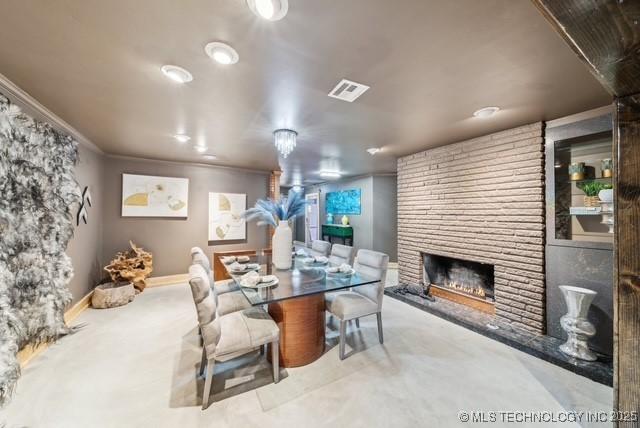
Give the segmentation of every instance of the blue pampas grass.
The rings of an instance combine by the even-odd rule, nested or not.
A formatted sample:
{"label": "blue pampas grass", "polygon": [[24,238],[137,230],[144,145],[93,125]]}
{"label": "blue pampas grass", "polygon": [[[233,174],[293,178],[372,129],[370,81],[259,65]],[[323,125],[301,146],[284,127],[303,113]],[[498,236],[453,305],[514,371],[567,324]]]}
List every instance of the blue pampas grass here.
{"label": "blue pampas grass", "polygon": [[303,214],[307,203],[301,192],[295,192],[291,191],[287,197],[283,197],[276,201],[269,199],[262,199],[257,201],[254,207],[245,211],[242,215],[247,221],[257,221],[258,226],[269,225],[277,227],[279,221],[286,221]]}

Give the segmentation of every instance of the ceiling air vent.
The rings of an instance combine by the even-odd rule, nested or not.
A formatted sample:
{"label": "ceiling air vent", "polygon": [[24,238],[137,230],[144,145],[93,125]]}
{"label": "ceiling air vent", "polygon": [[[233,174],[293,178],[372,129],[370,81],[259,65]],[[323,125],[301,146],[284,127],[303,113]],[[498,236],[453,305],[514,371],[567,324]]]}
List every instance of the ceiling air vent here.
{"label": "ceiling air vent", "polygon": [[338,83],[334,89],[327,95],[344,101],[351,102],[355,101],[359,96],[369,89],[369,86],[344,79]]}

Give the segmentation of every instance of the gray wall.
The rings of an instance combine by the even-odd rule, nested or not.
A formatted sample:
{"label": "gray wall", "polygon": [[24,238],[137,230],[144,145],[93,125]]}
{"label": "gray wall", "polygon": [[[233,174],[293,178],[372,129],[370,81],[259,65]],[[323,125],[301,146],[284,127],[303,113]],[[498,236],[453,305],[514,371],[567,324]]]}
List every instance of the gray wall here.
{"label": "gray wall", "polygon": [[[154,271],[152,276],[159,276],[186,273],[190,262],[189,249],[194,246],[199,246],[209,253],[215,250],[226,250],[250,248],[262,248],[267,246],[267,234],[264,228],[251,223],[247,230],[247,242],[234,244],[208,246],[208,192],[247,193],[247,207],[253,206],[257,199],[268,197],[268,173],[255,172],[236,169],[116,157],[106,157],[103,177],[105,199],[103,216],[104,230],[103,261],[107,262],[119,251],[127,249],[129,240],[151,252],[154,257]],[[128,173],[189,178],[189,210],[187,219],[145,218],[121,218],[122,173]]]}
{"label": "gray wall", "polygon": [[[397,188],[396,176],[369,176],[326,183],[305,187],[305,193],[320,193],[320,208],[321,224],[326,224],[325,197],[328,192],[360,188],[362,192],[362,208],[361,215],[349,215],[350,223],[354,230],[354,248],[359,249],[371,249],[389,254],[391,261],[397,261],[397,200],[396,196]],[[304,227],[298,227],[296,240],[304,241]],[[334,222],[339,223],[342,217],[335,216]]]}
{"label": "gray wall", "polygon": [[[320,193],[320,224],[326,224],[325,198],[327,193],[340,190],[346,190],[359,188],[362,190],[361,205],[361,215],[348,215],[354,234],[354,248],[358,248],[373,249],[373,240],[371,234],[373,224],[372,205],[373,181],[371,176],[356,179],[333,182],[329,182],[305,188],[305,193]],[[342,216],[334,216],[334,222],[339,223]]]}
{"label": "gray wall", "polygon": [[397,261],[397,177],[395,176],[373,176],[373,227],[372,231],[373,245],[374,250],[388,254],[391,261]]}
{"label": "gray wall", "polygon": [[[102,183],[104,166],[104,156],[79,145],[79,160],[75,169],[76,179],[81,189],[89,185],[92,197],[92,207],[88,207],[88,224],[83,223],[75,227],[74,235],[68,245],[66,253],[72,260],[74,275],[69,285],[73,298],[72,303],[75,303],[92,290],[102,276],[103,258],[102,252],[103,230],[104,194]],[[78,211],[74,208],[73,215]],[[73,221],[75,226],[76,219],[74,217]]]}

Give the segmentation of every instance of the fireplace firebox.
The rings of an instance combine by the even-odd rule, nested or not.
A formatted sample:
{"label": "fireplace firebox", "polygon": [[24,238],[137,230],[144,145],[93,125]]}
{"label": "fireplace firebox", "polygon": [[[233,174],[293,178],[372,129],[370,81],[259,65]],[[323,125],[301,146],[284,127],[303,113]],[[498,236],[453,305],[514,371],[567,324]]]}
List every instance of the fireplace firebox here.
{"label": "fireplace firebox", "polygon": [[469,306],[487,313],[495,314],[494,297],[494,265],[433,254],[423,253],[423,264],[424,268],[423,277],[425,285],[431,285],[431,294]]}

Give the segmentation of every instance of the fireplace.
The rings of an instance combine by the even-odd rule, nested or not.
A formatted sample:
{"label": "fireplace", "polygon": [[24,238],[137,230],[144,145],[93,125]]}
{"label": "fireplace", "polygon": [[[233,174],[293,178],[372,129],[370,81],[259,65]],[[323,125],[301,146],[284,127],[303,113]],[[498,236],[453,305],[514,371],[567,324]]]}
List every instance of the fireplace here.
{"label": "fireplace", "polygon": [[494,265],[433,254],[423,253],[423,279],[425,284],[431,284],[431,294],[466,305],[487,313],[495,314],[494,299]]}

